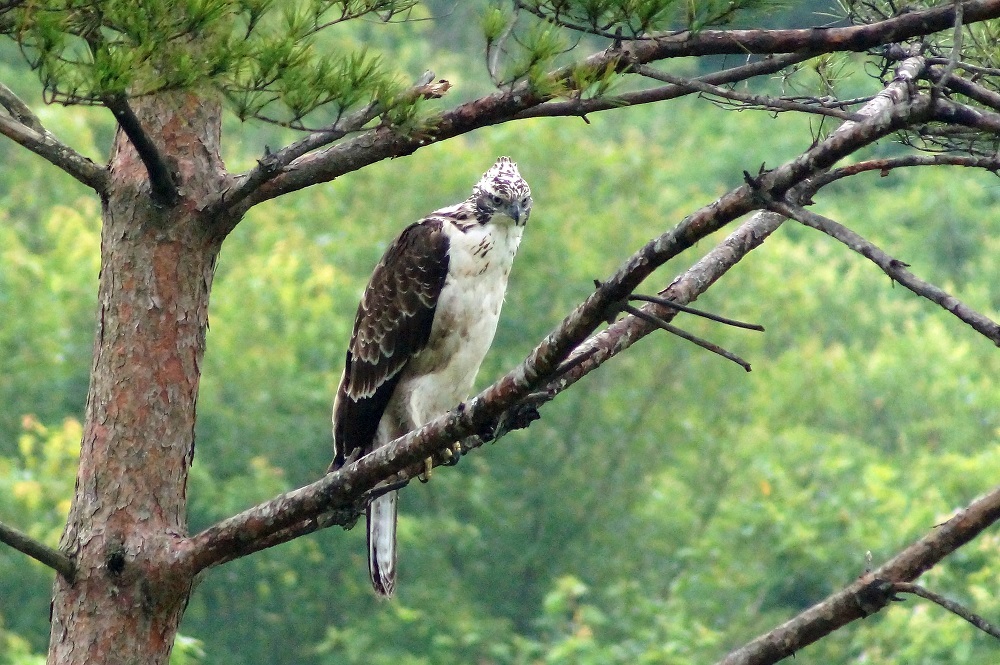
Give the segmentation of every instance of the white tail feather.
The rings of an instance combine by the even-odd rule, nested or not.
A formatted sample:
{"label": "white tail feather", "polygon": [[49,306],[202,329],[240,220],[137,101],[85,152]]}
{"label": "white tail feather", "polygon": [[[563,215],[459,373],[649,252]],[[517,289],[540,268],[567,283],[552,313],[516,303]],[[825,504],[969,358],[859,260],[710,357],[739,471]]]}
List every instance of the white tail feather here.
{"label": "white tail feather", "polygon": [[393,594],[396,578],[396,540],[397,506],[398,500],[397,491],[392,491],[372,501],[367,510],[369,570],[372,583],[375,590],[379,595],[388,597]]}

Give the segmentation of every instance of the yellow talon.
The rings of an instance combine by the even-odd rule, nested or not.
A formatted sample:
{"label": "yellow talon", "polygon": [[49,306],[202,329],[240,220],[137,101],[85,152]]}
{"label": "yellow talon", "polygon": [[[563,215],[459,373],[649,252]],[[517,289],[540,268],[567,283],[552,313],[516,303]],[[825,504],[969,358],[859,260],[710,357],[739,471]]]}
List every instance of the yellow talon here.
{"label": "yellow talon", "polygon": [[421,482],[426,483],[431,479],[433,464],[433,458],[429,457],[424,460],[424,469],[422,473],[418,474],[418,478]]}

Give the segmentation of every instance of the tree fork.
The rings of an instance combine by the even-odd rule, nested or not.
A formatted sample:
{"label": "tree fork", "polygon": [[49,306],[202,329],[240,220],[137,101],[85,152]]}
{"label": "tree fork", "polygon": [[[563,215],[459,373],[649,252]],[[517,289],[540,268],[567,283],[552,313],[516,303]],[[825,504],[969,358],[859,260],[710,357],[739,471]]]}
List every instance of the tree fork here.
{"label": "tree fork", "polygon": [[76,574],[71,582],[59,576],[54,587],[49,664],[86,663],[167,663],[194,574],[174,556],[175,544],[186,535],[186,483],[194,449],[195,411],[208,322],[207,311],[215,264],[222,238],[200,210],[226,177],[219,151],[221,107],[193,94],[172,93],[135,100],[135,111],[150,139],[173,171],[179,197],[175,206],[160,204],[143,160],[123,130],[117,134],[110,165],[111,180],[103,206],[98,318],[76,490],[60,549],[74,561]]}

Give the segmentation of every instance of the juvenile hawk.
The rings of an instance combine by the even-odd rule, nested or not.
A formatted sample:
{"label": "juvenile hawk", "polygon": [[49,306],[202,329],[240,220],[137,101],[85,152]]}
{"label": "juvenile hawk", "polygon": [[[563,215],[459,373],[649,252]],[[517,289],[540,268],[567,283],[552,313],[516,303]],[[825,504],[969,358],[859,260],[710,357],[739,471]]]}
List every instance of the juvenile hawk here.
{"label": "juvenile hawk", "polygon": [[[501,157],[484,175],[464,202],[438,210],[406,228],[390,245],[372,274],[359,305],[344,369],[333,407],[334,459],[331,470],[372,451],[440,416],[467,398],[482,361],[494,337],[511,267],[532,205],[529,187],[510,158]],[[395,587],[397,492],[393,491],[374,500],[367,510],[369,570],[376,593],[390,597]]]}

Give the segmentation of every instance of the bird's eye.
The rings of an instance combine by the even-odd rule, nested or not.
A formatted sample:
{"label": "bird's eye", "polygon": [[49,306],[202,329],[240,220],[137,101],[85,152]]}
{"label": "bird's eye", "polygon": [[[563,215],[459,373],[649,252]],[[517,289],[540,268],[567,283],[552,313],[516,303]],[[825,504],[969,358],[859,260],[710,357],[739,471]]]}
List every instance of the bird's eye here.
{"label": "bird's eye", "polygon": [[490,200],[491,200],[493,204],[498,205],[502,203],[502,197],[498,195],[494,194],[490,196]]}

